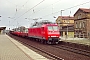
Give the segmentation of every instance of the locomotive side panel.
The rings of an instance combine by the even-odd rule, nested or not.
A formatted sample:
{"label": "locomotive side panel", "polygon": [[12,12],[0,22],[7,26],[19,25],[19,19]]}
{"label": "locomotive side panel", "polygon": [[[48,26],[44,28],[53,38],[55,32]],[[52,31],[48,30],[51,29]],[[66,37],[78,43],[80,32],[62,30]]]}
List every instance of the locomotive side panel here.
{"label": "locomotive side panel", "polygon": [[43,39],[44,38],[45,40],[45,36],[44,33],[45,35],[44,28],[40,27],[36,27],[38,28],[29,28],[28,31],[28,36],[31,37]]}

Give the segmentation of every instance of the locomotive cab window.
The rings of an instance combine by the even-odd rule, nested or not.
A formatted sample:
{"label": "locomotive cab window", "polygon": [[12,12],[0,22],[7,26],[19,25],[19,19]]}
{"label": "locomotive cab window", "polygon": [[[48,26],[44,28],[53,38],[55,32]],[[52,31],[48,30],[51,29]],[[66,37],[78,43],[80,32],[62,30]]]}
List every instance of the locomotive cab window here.
{"label": "locomotive cab window", "polygon": [[57,26],[53,26],[53,30],[57,31],[58,29],[58,27]]}
{"label": "locomotive cab window", "polygon": [[53,30],[52,26],[48,26],[48,30],[50,31]]}
{"label": "locomotive cab window", "polygon": [[56,26],[48,26],[48,30],[51,31],[53,30],[56,31],[58,30],[58,27]]}

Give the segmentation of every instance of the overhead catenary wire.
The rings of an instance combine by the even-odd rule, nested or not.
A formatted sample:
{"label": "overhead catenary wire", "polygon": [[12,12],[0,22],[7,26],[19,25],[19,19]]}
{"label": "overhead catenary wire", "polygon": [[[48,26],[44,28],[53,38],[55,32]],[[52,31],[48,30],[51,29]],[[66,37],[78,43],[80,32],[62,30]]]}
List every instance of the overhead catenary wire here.
{"label": "overhead catenary wire", "polygon": [[[33,9],[37,6],[36,5],[38,6],[39,3],[37,4],[33,7],[28,10],[27,11],[16,18],[12,20],[15,20],[21,17],[25,14],[29,12],[30,10],[34,10],[32,11],[36,13],[36,12],[38,12]],[[83,5],[89,3],[90,1],[88,2],[82,3],[78,5],[73,6],[62,10],[65,10],[63,11],[70,9],[77,7],[81,5]],[[52,13],[42,16],[42,17],[49,16],[49,15],[57,13],[61,11],[61,10],[54,12],[53,10],[53,6],[52,8]],[[17,6],[16,8],[16,14],[18,11]],[[22,5],[22,7],[24,6],[26,5]],[[51,5],[53,5],[52,3]],[[43,1],[44,1],[45,0],[43,0]],[[41,0],[41,2],[42,2],[42,1]],[[44,6],[44,8],[45,8],[45,7]]]}
{"label": "overhead catenary wire", "polygon": [[[15,6],[19,6],[17,4],[10,2],[12,1],[6,0],[7,2]],[[20,8],[24,7],[28,2],[30,0],[27,0],[23,5],[19,7]],[[21,9],[17,9],[19,10]]]}
{"label": "overhead catenary wire", "polygon": [[7,2],[15,6],[17,5],[17,4],[10,2],[12,1],[6,0]]}
{"label": "overhead catenary wire", "polygon": [[[14,17],[12,19],[14,20],[12,22],[19,18],[28,12],[33,9],[44,1],[45,0],[43,0],[37,4],[33,7],[31,8],[21,15],[19,17],[15,18],[16,15],[19,10],[17,9],[17,5],[16,4],[12,4],[16,6]],[[29,0],[27,0],[26,3],[22,5],[22,7],[26,5],[25,4],[27,4]],[[12,3],[10,1],[7,2]]]}
{"label": "overhead catenary wire", "polygon": [[33,9],[39,5],[46,0],[43,0],[31,8],[21,15],[15,19],[14,20],[18,19],[19,18],[28,12]]}
{"label": "overhead catenary wire", "polygon": [[[63,9],[63,11],[74,8],[85,4],[90,3],[90,1],[83,3],[70,7],[69,8]],[[52,13],[51,13],[49,14],[48,14],[44,16],[41,17],[43,17],[51,15]],[[54,14],[62,11],[60,10],[58,11],[53,13]]]}
{"label": "overhead catenary wire", "polygon": [[[34,8],[33,11],[34,13],[38,12],[47,8],[51,6],[52,6],[62,0],[59,0],[55,2],[41,9],[37,11],[34,11]],[[31,16],[33,14],[32,12]],[[52,7],[52,9],[53,9],[53,8]]]}
{"label": "overhead catenary wire", "polygon": [[15,13],[13,17],[14,19],[15,17],[18,12],[19,11],[20,11],[22,7],[23,7],[27,4],[29,0],[26,1],[23,5],[19,7],[19,10],[17,7],[19,6],[17,4],[10,2],[12,1],[6,0],[7,2],[15,6],[16,6],[15,11]]}
{"label": "overhead catenary wire", "polygon": [[[15,6],[15,12],[13,16],[11,17],[7,17],[13,20],[15,19],[15,17],[17,14],[21,9],[23,7],[27,4],[29,0],[28,0],[21,6],[19,6],[19,9],[17,8],[18,6],[16,3],[12,3],[11,1],[7,0],[6,1],[14,6]],[[18,22],[18,21],[17,20],[17,22]]]}
{"label": "overhead catenary wire", "polygon": [[17,12],[16,10],[17,13],[20,9],[21,11],[21,8],[25,6],[28,2],[30,0],[27,0],[18,10],[16,5]]}
{"label": "overhead catenary wire", "polygon": [[79,6],[89,3],[90,3],[90,1],[77,5],[73,6],[69,8],[63,9],[66,10]]}
{"label": "overhead catenary wire", "polygon": [[[30,9],[20,16],[17,18],[13,20],[15,20],[21,17],[28,12],[33,9],[33,12],[35,12],[34,9],[35,7],[44,1],[45,0],[42,1]],[[87,2],[83,3],[82,3],[68,8],[62,10],[65,10],[63,11],[70,9],[80,6],[85,4],[90,3],[90,1]],[[59,11],[50,13],[50,14],[43,16],[40,17],[45,17],[50,15],[53,14],[60,12],[61,12],[61,10]]]}
{"label": "overhead catenary wire", "polygon": [[[34,9],[36,7],[32,8],[27,11],[23,14],[21,16],[22,16],[28,12],[32,9],[33,9],[33,12],[31,15],[34,13],[38,12],[44,9],[45,7],[37,11],[34,10]],[[59,2],[60,1],[62,0],[59,0],[47,6],[46,7],[46,8]],[[15,14],[16,17],[16,13],[20,10],[18,9]],[[22,7],[29,1],[27,0],[27,2],[23,5],[22,6]],[[40,2],[41,4],[44,0]],[[20,17],[19,15],[19,17],[17,19]],[[38,4],[37,3],[37,5],[38,5]],[[16,8],[17,10],[17,7]],[[15,18],[15,20],[16,20],[16,19]]]}

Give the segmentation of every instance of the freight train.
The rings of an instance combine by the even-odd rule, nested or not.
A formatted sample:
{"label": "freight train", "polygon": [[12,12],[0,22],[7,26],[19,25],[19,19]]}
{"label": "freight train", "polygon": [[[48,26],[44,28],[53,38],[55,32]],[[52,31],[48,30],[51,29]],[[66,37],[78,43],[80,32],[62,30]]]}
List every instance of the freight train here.
{"label": "freight train", "polygon": [[34,39],[42,43],[49,44],[58,44],[58,43],[60,39],[60,35],[58,27],[58,25],[53,23],[47,22],[49,23],[45,22],[39,22],[41,23],[37,23],[33,25],[34,26],[26,29],[24,27],[23,29],[19,28],[18,27],[19,31],[12,30],[14,31],[10,32],[11,34],[23,37],[26,37]]}

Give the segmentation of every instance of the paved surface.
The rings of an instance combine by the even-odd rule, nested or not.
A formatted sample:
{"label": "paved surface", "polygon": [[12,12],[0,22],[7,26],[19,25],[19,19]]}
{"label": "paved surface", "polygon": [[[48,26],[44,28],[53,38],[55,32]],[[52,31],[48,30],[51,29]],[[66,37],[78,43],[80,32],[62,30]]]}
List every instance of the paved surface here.
{"label": "paved surface", "polygon": [[50,60],[44,57],[29,49],[15,40],[6,35],[0,35],[0,60]]}
{"label": "paved surface", "polygon": [[86,40],[86,38],[73,38],[67,37],[69,38],[64,37],[61,37],[61,40]]}

